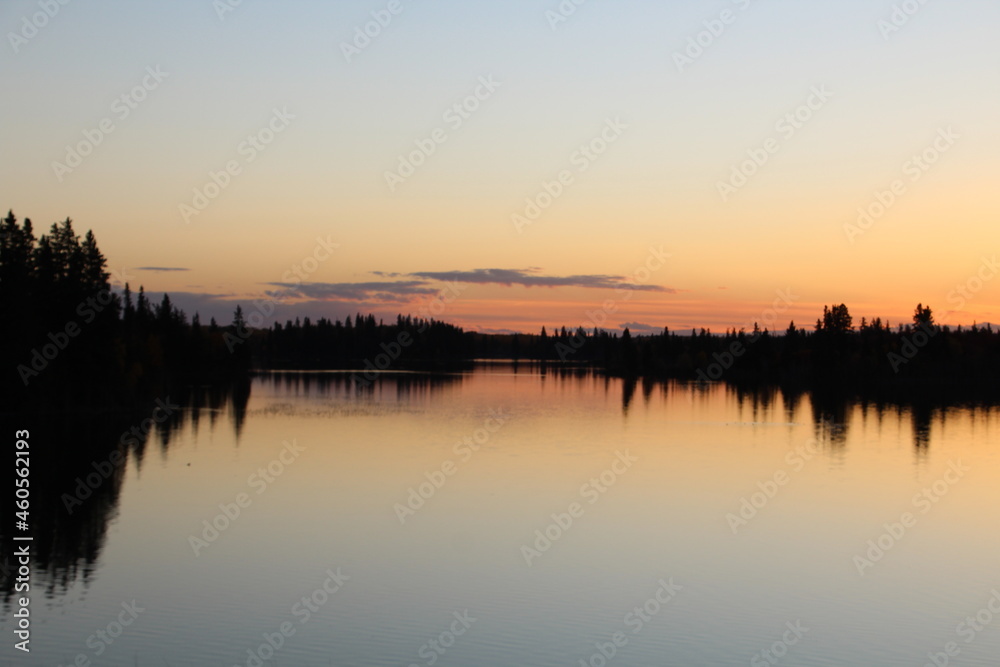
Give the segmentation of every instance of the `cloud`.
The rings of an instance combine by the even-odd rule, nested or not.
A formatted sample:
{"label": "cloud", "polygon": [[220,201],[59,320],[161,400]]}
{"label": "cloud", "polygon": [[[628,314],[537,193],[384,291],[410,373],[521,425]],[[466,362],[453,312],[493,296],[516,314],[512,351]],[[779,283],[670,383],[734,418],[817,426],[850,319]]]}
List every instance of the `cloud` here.
{"label": "cloud", "polygon": [[[229,320],[236,303],[243,303],[245,308],[251,308],[255,300],[266,300],[268,296],[277,301],[278,309],[274,319],[303,315],[336,317],[347,316],[356,309],[379,311],[393,309],[405,310],[408,306],[438,295],[441,291],[440,282],[536,287],[572,287],[594,289],[632,289],[640,291],[676,294],[679,290],[655,285],[634,285],[621,276],[595,275],[546,276],[538,268],[523,269],[477,269],[469,271],[419,272],[413,273],[371,272],[382,279],[362,282],[314,283],[272,282],[260,283],[266,287],[265,295],[221,293],[218,287],[212,293],[190,292],[171,292],[171,299],[189,314],[201,312],[205,320],[209,316],[220,318],[220,322]],[[518,320],[517,313],[497,314],[489,313],[483,315],[487,320],[496,319],[508,322]],[[137,271],[171,272],[190,270],[182,267],[139,267]],[[660,331],[660,328],[631,324],[636,331]],[[487,329],[491,332],[514,332],[509,329]]]}
{"label": "cloud", "polygon": [[649,333],[662,333],[665,328],[638,322],[625,322],[618,325],[622,329],[628,328],[630,332]]}
{"label": "cloud", "polygon": [[440,290],[433,285],[437,282],[455,282],[471,284],[491,284],[507,286],[546,287],[576,287],[594,289],[614,289],[621,288],[647,292],[678,293],[675,289],[654,285],[636,285],[619,276],[599,275],[539,276],[539,268],[523,269],[476,269],[469,271],[421,272],[405,273],[374,271],[370,273],[385,280],[362,282],[324,283],[303,283],[269,282],[263,284],[278,289],[274,292],[286,298],[326,302],[336,301],[363,302],[375,304],[395,304],[410,303],[419,298],[438,294]]}
{"label": "cloud", "polygon": [[307,283],[301,284],[273,282],[264,284],[274,287],[280,288],[280,294],[287,298],[300,298],[318,301],[347,301],[385,303],[407,303],[415,297],[437,294],[439,290],[434,288],[425,280],[410,280],[408,281],[382,281],[347,283]]}
{"label": "cloud", "polygon": [[408,275],[418,278],[448,282],[456,282],[474,284],[493,284],[506,286],[519,285],[529,287],[577,287],[591,289],[609,289],[624,288],[638,291],[659,292],[676,294],[678,290],[657,285],[634,284],[622,276],[596,275],[546,276],[537,275],[539,269],[475,269],[470,271],[416,272]]}

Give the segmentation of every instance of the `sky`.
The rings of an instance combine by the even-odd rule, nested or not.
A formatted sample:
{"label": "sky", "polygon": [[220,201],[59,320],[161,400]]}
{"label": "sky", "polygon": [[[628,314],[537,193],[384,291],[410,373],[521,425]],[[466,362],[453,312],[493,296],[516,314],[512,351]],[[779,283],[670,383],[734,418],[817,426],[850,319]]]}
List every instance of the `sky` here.
{"label": "sky", "polygon": [[228,322],[237,302],[267,322],[300,316],[339,318],[351,313],[430,315],[474,330],[537,332],[542,325],[655,331],[670,328],[811,325],[827,304],[846,303],[854,316],[908,322],[917,303],[929,304],[944,324],[1000,321],[996,177],[1000,170],[1000,40],[1000,5],[993,0],[845,0],[823,3],[788,0],[505,0],[346,0],[342,1],[176,0],[168,3],[55,0],[5,0],[0,5],[0,70],[6,93],[0,103],[0,205],[42,229],[69,216],[80,233],[93,229],[115,280],[169,295],[188,312]]}

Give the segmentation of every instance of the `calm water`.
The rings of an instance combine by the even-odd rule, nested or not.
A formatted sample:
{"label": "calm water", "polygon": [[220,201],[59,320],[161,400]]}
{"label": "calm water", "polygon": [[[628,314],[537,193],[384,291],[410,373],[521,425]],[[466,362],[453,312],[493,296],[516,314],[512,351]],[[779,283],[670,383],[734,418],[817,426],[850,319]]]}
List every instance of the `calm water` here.
{"label": "calm water", "polygon": [[[1000,619],[987,607],[1000,587],[1000,445],[1000,411],[991,408],[931,410],[816,402],[807,395],[739,394],[725,386],[634,385],[585,374],[556,374],[499,366],[454,376],[386,375],[368,391],[353,390],[343,374],[265,376],[234,396],[205,396],[123,451],[128,459],[70,516],[60,495],[74,492],[76,477],[93,471],[93,459],[32,463],[71,467],[50,481],[40,467],[33,470],[51,502],[37,510],[47,532],[37,543],[31,656],[13,650],[11,606],[3,611],[0,664],[69,665],[81,655],[96,665],[258,665],[288,665],[635,665],[921,665],[950,648],[952,665],[996,665],[1000,649]],[[205,520],[222,529],[206,533]]]}

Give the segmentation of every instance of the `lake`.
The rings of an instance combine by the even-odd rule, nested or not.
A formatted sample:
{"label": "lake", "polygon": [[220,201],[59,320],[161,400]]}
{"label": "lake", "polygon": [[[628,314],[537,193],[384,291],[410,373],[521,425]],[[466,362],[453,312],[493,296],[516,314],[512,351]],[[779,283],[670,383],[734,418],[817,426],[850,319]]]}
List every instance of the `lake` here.
{"label": "lake", "polygon": [[[636,383],[585,372],[495,364],[456,374],[383,373],[370,387],[356,387],[347,373],[265,374],[234,392],[165,398],[154,420],[110,427],[40,424],[31,434],[37,507],[30,655],[13,650],[14,604],[8,599],[0,627],[0,663],[21,665],[372,665],[593,665],[995,665],[1000,651],[1000,484],[1000,411],[990,406],[931,408],[832,400],[775,391],[741,392],[724,384]],[[71,437],[89,454],[45,456],[46,439]]]}

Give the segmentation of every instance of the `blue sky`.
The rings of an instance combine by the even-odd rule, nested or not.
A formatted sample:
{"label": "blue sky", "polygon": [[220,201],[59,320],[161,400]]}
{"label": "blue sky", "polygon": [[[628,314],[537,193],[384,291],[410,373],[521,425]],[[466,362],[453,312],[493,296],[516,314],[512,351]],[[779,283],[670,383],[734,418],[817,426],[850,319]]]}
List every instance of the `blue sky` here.
{"label": "blue sky", "polygon": [[[801,290],[803,314],[835,299],[889,316],[906,314],[917,300],[941,304],[950,287],[977,268],[982,250],[996,247],[995,207],[988,193],[1000,153],[997,27],[1000,5],[982,0],[929,1],[888,36],[878,26],[901,4],[889,1],[585,2],[554,28],[549,18],[560,2],[476,2],[399,0],[400,12],[349,63],[341,47],[390,2],[243,2],[220,17],[212,0],[147,3],[69,1],[27,42],[13,43],[40,3],[14,0],[0,6],[0,61],[8,93],[2,105],[0,191],[5,205],[42,226],[71,215],[82,229],[93,228],[113,265],[188,268],[182,272],[147,272],[139,278],[151,291],[166,290],[199,307],[229,313],[233,300],[259,296],[324,235],[334,234],[343,251],[309,278],[320,285],[372,281],[374,272],[431,273],[535,269],[543,276],[629,275],[654,244],[672,247],[672,262],[653,281],[671,291],[622,313],[621,320],[688,325],[734,323],[791,284]],[[551,313],[568,324],[605,295],[573,287],[551,289],[475,284],[448,315],[465,326],[534,328]],[[962,138],[876,227],[849,244],[842,227],[896,178],[907,157],[928,147],[942,127],[954,127]],[[629,128],[524,234],[510,221],[612,118]],[[719,200],[718,183],[776,132],[775,123],[805,102],[816,85],[834,94],[730,201]],[[447,129],[447,140],[394,192],[387,187],[385,173],[438,127]],[[232,159],[241,162],[241,172],[207,208],[186,222],[178,208]],[[115,129],[61,182],[52,166],[106,118]],[[295,118],[249,165],[237,146],[267,125],[276,108]],[[406,310],[415,304],[325,301],[298,302],[291,311],[336,316],[359,309]],[[457,130],[442,119],[451,106],[474,92],[482,76],[500,85]],[[112,112],[114,101],[141,83],[149,66],[168,74],[125,119]],[[708,47],[681,72],[674,57],[701,34]],[[965,315],[987,319],[1000,301],[989,291]],[[725,12],[730,21],[716,37],[705,33]],[[863,277],[884,273],[876,291]]]}

